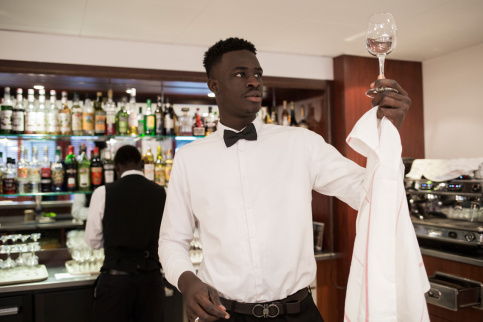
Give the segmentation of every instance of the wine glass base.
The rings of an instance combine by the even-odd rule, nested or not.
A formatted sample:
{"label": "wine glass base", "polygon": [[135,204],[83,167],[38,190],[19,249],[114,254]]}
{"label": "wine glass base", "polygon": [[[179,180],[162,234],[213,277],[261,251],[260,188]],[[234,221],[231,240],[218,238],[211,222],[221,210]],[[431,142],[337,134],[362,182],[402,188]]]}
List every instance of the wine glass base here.
{"label": "wine glass base", "polygon": [[391,91],[396,93],[400,93],[399,92],[398,90],[391,87],[380,87],[376,88],[372,88],[366,91],[365,93],[367,97],[373,98],[380,92],[387,91]]}

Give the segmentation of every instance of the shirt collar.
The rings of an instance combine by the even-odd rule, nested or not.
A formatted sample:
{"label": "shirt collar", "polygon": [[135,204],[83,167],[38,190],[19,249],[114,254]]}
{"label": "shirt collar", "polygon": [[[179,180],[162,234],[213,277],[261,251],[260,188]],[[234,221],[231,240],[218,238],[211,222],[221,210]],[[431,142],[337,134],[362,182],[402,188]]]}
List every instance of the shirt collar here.
{"label": "shirt collar", "polygon": [[[239,131],[236,130],[224,125],[220,122],[218,122],[217,130],[216,132],[219,137],[223,139],[224,131],[225,130],[229,130],[233,131],[237,133],[243,131],[244,128]],[[260,129],[263,124],[259,118],[257,116],[253,122],[252,122],[254,125],[256,129],[257,133],[260,133]]]}
{"label": "shirt collar", "polygon": [[128,175],[140,175],[144,176],[144,173],[142,171],[136,170],[128,170],[122,173],[121,178]]}

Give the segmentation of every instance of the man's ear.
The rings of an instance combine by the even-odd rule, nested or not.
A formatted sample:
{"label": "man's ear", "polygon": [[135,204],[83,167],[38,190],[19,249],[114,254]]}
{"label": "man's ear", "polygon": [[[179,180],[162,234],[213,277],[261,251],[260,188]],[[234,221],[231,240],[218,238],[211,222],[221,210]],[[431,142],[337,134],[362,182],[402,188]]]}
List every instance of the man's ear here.
{"label": "man's ear", "polygon": [[210,78],[207,83],[208,87],[212,92],[216,94],[218,91],[218,84],[217,80],[213,79]]}

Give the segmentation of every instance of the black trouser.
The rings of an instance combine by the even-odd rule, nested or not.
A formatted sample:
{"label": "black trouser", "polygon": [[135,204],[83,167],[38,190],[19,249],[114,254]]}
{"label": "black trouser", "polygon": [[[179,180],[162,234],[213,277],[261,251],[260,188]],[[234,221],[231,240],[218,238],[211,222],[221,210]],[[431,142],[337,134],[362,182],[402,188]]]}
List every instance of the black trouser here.
{"label": "black trouser", "polygon": [[324,321],[314,302],[311,293],[300,303],[300,312],[296,314],[292,314],[280,315],[274,318],[258,318],[252,315],[248,315],[227,311],[230,315],[230,320],[225,320],[221,319],[218,321],[243,322],[258,322],[262,321],[271,322],[322,322]]}
{"label": "black trouser", "polygon": [[135,321],[144,322],[163,322],[163,314],[164,284],[161,272],[159,270],[138,275],[110,275],[102,272],[97,281],[94,296],[94,321],[99,322],[108,322],[112,321],[119,322],[131,322]]}

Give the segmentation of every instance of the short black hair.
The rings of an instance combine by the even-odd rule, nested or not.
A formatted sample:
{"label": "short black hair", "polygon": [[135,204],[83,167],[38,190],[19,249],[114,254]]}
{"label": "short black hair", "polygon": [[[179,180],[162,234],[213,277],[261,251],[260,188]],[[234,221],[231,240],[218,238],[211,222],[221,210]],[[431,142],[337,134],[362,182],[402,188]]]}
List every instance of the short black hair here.
{"label": "short black hair", "polygon": [[116,164],[125,165],[131,163],[138,164],[141,160],[141,155],[138,149],[135,147],[131,145],[125,145],[121,147],[117,150],[117,151],[114,158],[114,163]]}
{"label": "short black hair", "polygon": [[221,40],[216,43],[207,50],[204,55],[203,64],[208,78],[212,77],[211,76],[213,67],[218,63],[221,62],[222,55],[228,52],[240,50],[247,50],[251,52],[256,55],[256,49],[254,45],[250,42],[246,40],[237,37],[234,37]]}

